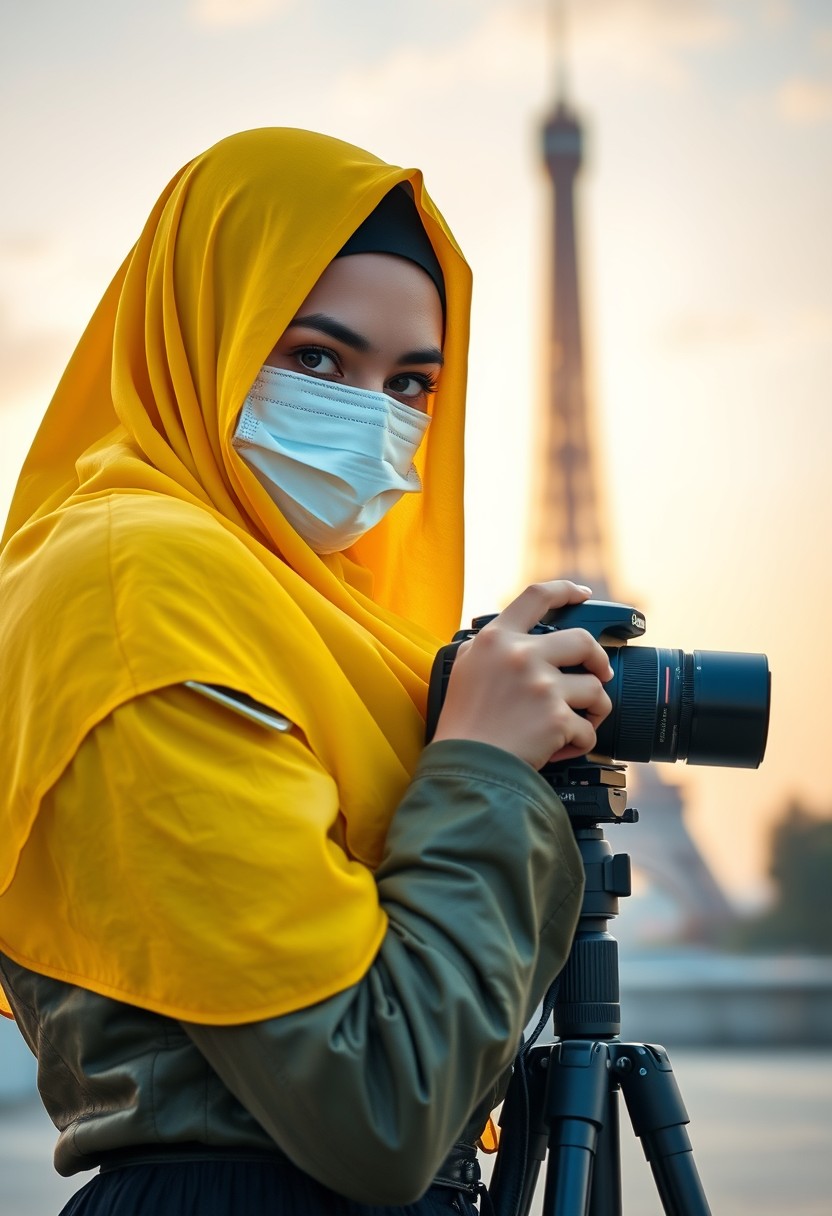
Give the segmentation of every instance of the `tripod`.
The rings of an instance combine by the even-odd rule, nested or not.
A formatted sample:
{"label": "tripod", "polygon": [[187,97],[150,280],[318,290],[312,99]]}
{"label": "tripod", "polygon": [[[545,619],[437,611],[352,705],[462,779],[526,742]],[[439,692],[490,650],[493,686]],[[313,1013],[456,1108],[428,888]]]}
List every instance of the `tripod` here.
{"label": "tripod", "polygon": [[626,809],[623,765],[592,765],[579,760],[568,770],[542,771],[564,802],[573,824],[586,875],[584,900],[574,942],[567,963],[544,1003],[544,1018],[552,1011],[556,1043],[536,1048],[531,1040],[518,1057],[501,1116],[501,1139],[488,1195],[498,1216],[528,1216],[541,1166],[548,1153],[543,1208],[544,1216],[622,1216],[618,1097],[621,1090],[632,1125],[650,1163],[665,1216],[710,1216],[686,1129],[688,1118],[666,1051],[661,1046],[621,1042],[617,941],[607,932],[608,921],[619,912],[618,898],[630,894],[629,855],[613,855],[600,824],[637,822],[637,812]]}

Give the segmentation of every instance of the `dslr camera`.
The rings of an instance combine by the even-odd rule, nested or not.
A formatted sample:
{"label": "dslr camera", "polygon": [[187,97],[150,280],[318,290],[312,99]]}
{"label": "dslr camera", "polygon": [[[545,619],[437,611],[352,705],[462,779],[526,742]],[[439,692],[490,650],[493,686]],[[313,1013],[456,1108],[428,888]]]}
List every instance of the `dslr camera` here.
{"label": "dslr camera", "polygon": [[[613,710],[598,728],[596,750],[587,757],[557,765],[546,765],[540,772],[568,804],[577,800],[576,787],[598,785],[609,787],[610,805],[617,819],[615,788],[624,784],[615,777],[622,767],[613,762],[686,761],[690,764],[748,768],[758,768],[765,753],[770,711],[770,674],[766,655],[740,652],[696,651],[690,654],[678,649],[627,645],[646,631],[644,614],[631,606],[608,601],[590,600],[550,611],[530,632],[536,634],[575,628],[587,630],[605,649],[614,675],[605,685]],[[457,633],[450,644],[440,649],[434,662],[429,689],[427,739],[432,739],[458,647],[495,618],[495,614],[474,618],[471,628]]]}

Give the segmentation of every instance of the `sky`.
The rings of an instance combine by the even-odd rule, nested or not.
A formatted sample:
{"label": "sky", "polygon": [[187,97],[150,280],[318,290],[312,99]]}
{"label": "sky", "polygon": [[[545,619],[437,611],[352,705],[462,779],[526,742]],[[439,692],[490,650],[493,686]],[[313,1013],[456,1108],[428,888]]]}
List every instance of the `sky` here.
{"label": "sky", "polygon": [[[662,766],[666,779],[684,785],[688,827],[733,899],[751,902],[765,890],[767,832],[791,797],[832,815],[832,774],[828,764],[832,668],[827,623],[832,603],[832,238],[832,8],[826,0],[574,0],[566,6],[567,90],[587,132],[588,153],[579,184],[579,237],[588,367],[614,592],[647,614],[646,645],[766,652],[773,671],[772,720],[766,759],[758,772]],[[1,2],[0,111],[4,188],[0,195],[0,517],[5,514],[20,464],[58,378],[86,322],[165,183],[193,154],[235,130],[272,124],[316,129],[363,146],[393,163],[419,166],[473,268],[475,287],[469,394],[466,617],[500,608],[522,585],[530,526],[528,482],[545,371],[549,198],[538,133],[556,90],[551,20],[544,0],[400,0],[100,0]]]}

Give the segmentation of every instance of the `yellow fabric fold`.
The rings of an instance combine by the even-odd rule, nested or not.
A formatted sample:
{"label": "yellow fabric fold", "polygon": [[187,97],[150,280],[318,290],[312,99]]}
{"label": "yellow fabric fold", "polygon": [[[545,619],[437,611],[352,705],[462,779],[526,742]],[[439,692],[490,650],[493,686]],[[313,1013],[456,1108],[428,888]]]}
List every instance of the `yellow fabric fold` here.
{"label": "yellow fabric fold", "polygon": [[[189,163],[164,190],[135,246],[105,294],[64,374],[20,475],[0,553],[0,949],[37,970],[48,924],[50,968],[62,953],[73,960],[65,978],[100,991],[94,976],[106,973],[125,999],[149,1009],[168,1009],[165,958],[200,910],[181,899],[165,928],[137,924],[158,952],[152,983],[129,941],[111,931],[127,908],[80,932],[72,915],[56,915],[24,854],[45,797],[96,726],[131,699],[191,679],[236,687],[290,717],[337,793],[348,855],[368,868],[378,863],[388,823],[421,751],[427,683],[434,650],[457,627],[461,603],[463,422],[471,274],[415,170],[393,167],[340,141],[297,130],[263,129],[229,137]],[[295,533],[230,443],[239,409],[263,361],[331,258],[389,188],[408,180],[445,275],[447,302],[445,366],[432,406],[433,421],[416,459],[424,492],[403,498],[382,522],[344,554],[320,557]],[[232,934],[191,953],[185,982],[194,993],[193,1020],[223,1021],[287,1011],[299,981],[280,960],[280,942],[265,940],[242,960]],[[102,863],[129,870],[131,822],[165,805],[165,791],[150,772],[126,805],[109,806],[105,790],[90,789],[78,815],[123,817],[124,848],[111,860],[64,841],[66,871],[79,901],[94,889]],[[235,856],[262,849],[260,820],[222,817]],[[163,879],[199,866],[199,838],[174,840]],[[286,899],[276,874],[255,894],[265,900]],[[263,791],[281,832],[281,789]],[[339,927],[347,950],[357,930],[348,916]],[[111,882],[112,899],[129,898],[129,883]],[[193,753],[182,748],[182,779],[187,782]],[[252,975],[252,959],[260,957],[264,973]]]}
{"label": "yellow fabric fold", "polygon": [[[235,718],[236,729],[229,729],[229,711],[180,685],[131,701],[118,708],[84,739],[60,781],[46,794],[4,903],[9,920],[26,914],[18,905],[32,883],[58,919],[71,920],[74,933],[56,940],[45,917],[28,923],[28,946],[40,972],[62,981],[84,975],[86,985],[118,1001],[127,998],[119,951],[101,952],[91,959],[87,945],[106,923],[108,937],[127,950],[157,1013],[186,1020],[208,1007],[215,1023],[248,1021],[318,1002],[360,980],[386,932],[387,918],[379,904],[372,871],[344,852],[337,785],[298,737],[276,734]],[[147,783],[140,814],[83,815],[91,788],[105,794],[110,808],[132,808],[135,786]],[[229,994],[229,968],[246,975],[245,988]],[[95,884],[87,882],[90,868],[66,863],[82,855],[95,865]],[[228,820],[247,823],[247,833],[228,833]],[[274,804],[263,793],[271,788],[280,792]],[[195,990],[193,960],[201,964]],[[193,858],[189,868],[182,865],[183,851]],[[282,975],[279,990],[273,982],[276,969]],[[240,1004],[243,990],[251,1004]],[[31,966],[28,954],[17,961]],[[257,850],[248,842],[256,834]]]}

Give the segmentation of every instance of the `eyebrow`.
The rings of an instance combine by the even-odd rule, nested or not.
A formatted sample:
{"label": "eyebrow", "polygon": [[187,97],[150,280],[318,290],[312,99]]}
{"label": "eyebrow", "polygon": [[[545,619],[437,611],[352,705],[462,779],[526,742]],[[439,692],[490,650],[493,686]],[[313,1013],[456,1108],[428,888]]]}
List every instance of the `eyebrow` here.
{"label": "eyebrow", "polygon": [[[368,339],[327,314],[318,313],[294,318],[286,328],[303,327],[315,329],[361,353],[371,352],[373,348]],[[403,353],[396,362],[401,365],[414,363],[444,365],[444,358],[440,349],[433,346]]]}
{"label": "eyebrow", "polygon": [[399,365],[412,364],[435,364],[441,367],[444,365],[444,356],[438,347],[432,347],[411,351],[404,354],[398,359]]}

